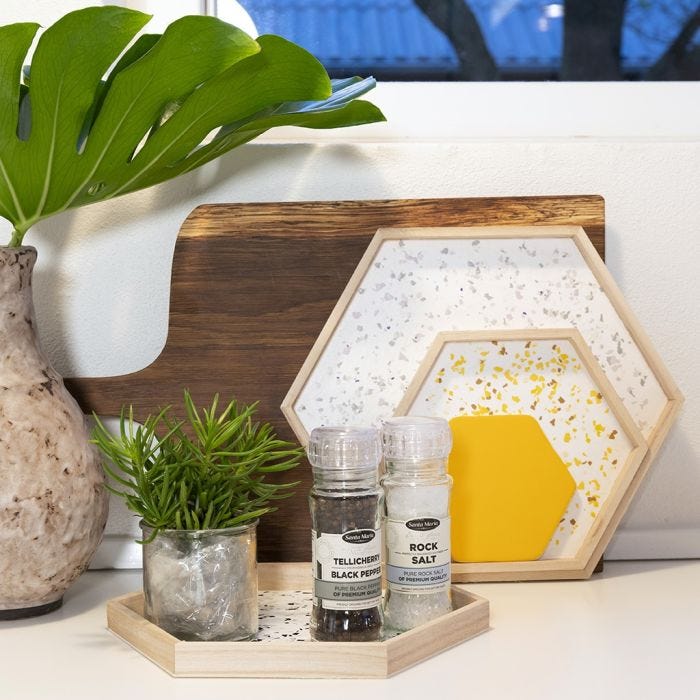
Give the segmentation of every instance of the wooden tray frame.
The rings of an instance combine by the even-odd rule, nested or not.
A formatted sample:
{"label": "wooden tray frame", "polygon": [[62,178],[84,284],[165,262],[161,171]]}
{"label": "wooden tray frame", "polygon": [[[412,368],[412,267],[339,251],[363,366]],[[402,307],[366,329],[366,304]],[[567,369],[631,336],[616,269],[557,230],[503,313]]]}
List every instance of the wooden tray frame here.
{"label": "wooden tray frame", "polygon": [[462,570],[455,579],[461,582],[474,581],[491,581],[577,579],[590,577],[651,465],[681,408],[684,398],[651,342],[634,315],[601,258],[582,227],[572,225],[532,226],[508,226],[499,226],[404,228],[386,228],[378,230],[338,301],[281,405],[282,412],[303,445],[308,441],[307,431],[294,410],[295,403],[373,261],[381,245],[388,240],[415,239],[482,238],[561,238],[573,241],[636,344],[667,398],[667,402],[647,440],[648,450],[624,492],[613,515],[597,526],[600,536],[586,565],[582,569],[576,565],[561,567],[561,560],[540,561],[536,571],[530,563],[513,563],[509,568],[492,563],[470,564],[468,570]]}
{"label": "wooden tray frame", "polygon": [[[453,601],[457,607],[450,613],[401,635],[381,642],[186,642],[178,640],[143,617],[143,593],[132,593],[110,600],[107,605],[107,627],[117,636],[174,677],[289,678],[387,678],[489,629],[489,604],[486,599],[453,586],[452,591]],[[259,564],[259,586],[261,590],[308,589],[311,564],[269,564]]]}
{"label": "wooden tray frame", "polygon": [[394,415],[399,416],[406,415],[425,382],[434,363],[446,343],[463,341],[472,342],[485,341],[534,340],[569,341],[605,399],[615,417],[631,442],[632,448],[598,517],[590,528],[575,557],[527,561],[487,563],[452,563],[452,581],[457,582],[470,580],[470,575],[484,572],[487,565],[490,576],[516,576],[520,579],[559,578],[565,575],[588,576],[600,558],[614,531],[607,528],[649,448],[639,428],[627,410],[590,350],[580,332],[574,328],[554,329],[542,329],[466,331],[446,332],[439,333],[418,369],[414,378],[396,409]]}

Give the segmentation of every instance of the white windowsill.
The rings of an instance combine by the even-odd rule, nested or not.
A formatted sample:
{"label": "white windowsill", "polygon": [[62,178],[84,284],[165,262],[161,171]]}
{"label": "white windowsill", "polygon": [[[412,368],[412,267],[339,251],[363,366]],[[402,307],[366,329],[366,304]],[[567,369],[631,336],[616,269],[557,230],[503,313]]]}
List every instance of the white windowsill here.
{"label": "white windowsill", "polygon": [[387,117],[387,122],[346,129],[324,131],[287,127],[271,130],[257,142],[382,142],[411,141],[432,142],[515,139],[520,140],[600,139],[631,140],[697,140],[700,136],[700,82],[651,82],[573,83],[538,82],[462,83],[381,83],[365,97],[381,107]]}

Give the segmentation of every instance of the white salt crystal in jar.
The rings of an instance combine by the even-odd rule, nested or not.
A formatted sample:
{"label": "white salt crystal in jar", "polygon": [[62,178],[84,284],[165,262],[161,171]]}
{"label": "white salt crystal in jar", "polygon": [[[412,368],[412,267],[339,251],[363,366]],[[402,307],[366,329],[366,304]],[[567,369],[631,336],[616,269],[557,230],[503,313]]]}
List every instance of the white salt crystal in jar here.
{"label": "white salt crystal in jar", "polygon": [[386,629],[396,632],[406,631],[451,611],[450,582],[450,534],[449,501],[452,480],[445,469],[452,442],[449,425],[444,419],[410,416],[389,419],[383,426],[382,438],[386,472],[381,481],[386,497],[386,567],[387,589],[384,611]]}

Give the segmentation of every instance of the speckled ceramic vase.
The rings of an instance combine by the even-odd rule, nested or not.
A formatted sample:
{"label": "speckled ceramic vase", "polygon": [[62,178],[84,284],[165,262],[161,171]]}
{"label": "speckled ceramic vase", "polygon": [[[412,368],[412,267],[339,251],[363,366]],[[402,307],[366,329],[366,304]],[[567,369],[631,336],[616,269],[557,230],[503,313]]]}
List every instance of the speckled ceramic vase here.
{"label": "speckled ceramic vase", "polygon": [[13,619],[43,614],[59,607],[66,589],[86,568],[101,539],[107,515],[107,496],[103,487],[103,474],[95,448],[89,444],[89,432],[82,412],[44,356],[37,339],[31,287],[32,272],[36,259],[36,249],[26,247],[13,249],[0,247],[0,619]]}

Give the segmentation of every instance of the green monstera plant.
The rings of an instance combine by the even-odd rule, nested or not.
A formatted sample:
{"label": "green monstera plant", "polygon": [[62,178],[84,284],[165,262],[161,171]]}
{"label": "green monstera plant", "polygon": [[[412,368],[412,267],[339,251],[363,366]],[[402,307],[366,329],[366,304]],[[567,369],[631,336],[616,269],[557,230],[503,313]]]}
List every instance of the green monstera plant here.
{"label": "green monstera plant", "polygon": [[213,17],[187,16],[172,23],[162,35],[143,34],[134,40],[151,16],[121,7],[107,6],[81,9],[63,17],[41,34],[30,67],[23,66],[39,25],[25,22],[0,27],[0,215],[13,225],[10,247],[20,246],[29,227],[53,214],[142,189],[195,169],[276,126],[289,125],[324,129],[357,125],[385,119],[376,105],[355,99],[375,86],[373,78],[330,80],[322,65],[304,49],[278,36],[262,36],[255,40],[240,30]]}

